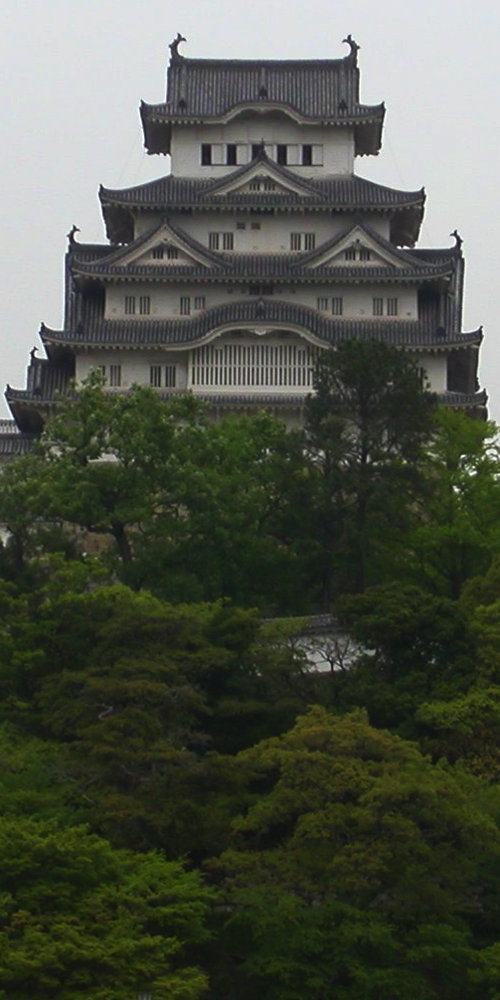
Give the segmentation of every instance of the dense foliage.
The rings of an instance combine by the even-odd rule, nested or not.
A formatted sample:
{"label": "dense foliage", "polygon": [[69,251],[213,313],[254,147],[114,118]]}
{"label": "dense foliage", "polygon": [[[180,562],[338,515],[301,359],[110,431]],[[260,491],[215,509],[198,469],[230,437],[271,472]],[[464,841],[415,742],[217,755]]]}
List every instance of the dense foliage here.
{"label": "dense foliage", "polygon": [[[110,1000],[152,995],[153,1000],[326,1000],[444,1000],[500,998],[500,465],[496,427],[438,407],[406,356],[377,344],[352,342],[325,356],[316,374],[316,393],[307,403],[304,430],[291,432],[266,413],[211,421],[202,405],[188,397],[166,404],[142,387],[116,396],[92,378],[54,413],[36,450],[5,467],[0,477],[0,523],[6,526],[0,558],[0,997]],[[303,635],[308,615],[332,611],[339,627],[322,652],[331,669],[312,669]]]}

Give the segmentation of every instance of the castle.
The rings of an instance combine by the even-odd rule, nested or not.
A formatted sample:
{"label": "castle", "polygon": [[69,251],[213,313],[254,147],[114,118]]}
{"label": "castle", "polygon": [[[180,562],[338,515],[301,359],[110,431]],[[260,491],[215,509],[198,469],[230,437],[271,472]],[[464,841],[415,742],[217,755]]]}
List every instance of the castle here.
{"label": "castle", "polygon": [[179,34],[172,44],[165,102],[140,105],[146,151],[170,156],[170,173],[154,181],[123,190],[99,189],[108,244],[78,243],[74,226],[67,238],[64,323],[59,331],[41,326],[40,335],[46,357],[40,358],[32,350],[25,389],[7,388],[6,397],[14,420],[0,424],[0,455],[7,457],[28,449],[60,394],[98,368],[110,392],[123,392],[135,384],[149,385],[165,398],[188,391],[206,400],[215,413],[264,407],[279,414],[290,425],[300,422],[304,400],[310,392],[317,353],[349,338],[373,338],[409,351],[439,400],[479,416],[485,415],[486,393],[477,391],[477,363],[482,331],[462,332],[463,260],[460,235],[453,232],[453,246],[440,249],[415,248],[424,212],[425,191],[401,191],[368,181],[354,172],[355,157],[377,155],[381,147],[385,105],[367,106],[359,98],[358,44],[347,36],[348,54],[342,59],[301,61],[187,59],[180,53],[185,40]]}

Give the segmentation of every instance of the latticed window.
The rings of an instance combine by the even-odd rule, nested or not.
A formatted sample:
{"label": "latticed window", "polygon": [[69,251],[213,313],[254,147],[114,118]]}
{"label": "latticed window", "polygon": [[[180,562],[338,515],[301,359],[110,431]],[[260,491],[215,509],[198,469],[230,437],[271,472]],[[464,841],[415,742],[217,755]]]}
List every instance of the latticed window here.
{"label": "latticed window", "polygon": [[186,296],[180,296],[180,315],[190,315],[191,309],[191,301],[190,297]]}
{"label": "latticed window", "polygon": [[296,233],[292,232],[290,235],[290,250],[313,250],[315,247],[315,233],[311,232],[302,232]]}
{"label": "latticed window", "polygon": [[150,365],[150,385],[156,388],[161,387],[162,383],[162,365]]}
{"label": "latticed window", "polygon": [[391,297],[387,299],[387,315],[392,316],[398,316],[398,301],[397,297]]}
{"label": "latticed window", "polygon": [[233,232],[209,232],[209,248],[216,250],[222,249],[225,250],[234,250],[234,236]]}
{"label": "latticed window", "polygon": [[193,387],[239,387],[258,388],[285,387],[310,388],[313,383],[313,371],[319,349],[311,346],[301,346],[293,344],[263,344],[247,345],[238,343],[218,346],[212,344],[197,348],[193,353],[191,376]]}
{"label": "latticed window", "polygon": [[332,298],[332,314],[338,316],[343,315],[343,298],[338,296]]}
{"label": "latticed window", "polygon": [[170,259],[177,259],[179,255],[179,252],[177,247],[172,245],[168,245],[170,246],[167,246],[167,258]]}
{"label": "latticed window", "polygon": [[365,247],[361,247],[359,257],[360,261],[369,261],[371,258],[371,253],[369,249]]}
{"label": "latticed window", "polygon": [[170,388],[175,388],[176,384],[176,365],[166,365],[165,368],[165,387]]}
{"label": "latticed window", "polygon": [[151,304],[150,295],[140,296],[139,301],[139,313],[142,315],[149,315],[151,311]]}
{"label": "latticed window", "polygon": [[125,298],[124,307],[126,315],[134,315],[136,311],[136,297],[128,294]]}
{"label": "latticed window", "polygon": [[206,307],[206,301],[205,296],[196,296],[194,299],[194,309],[197,310],[204,310]]}
{"label": "latticed window", "polygon": [[121,364],[111,364],[109,370],[109,385],[112,387],[117,387],[121,386]]}
{"label": "latticed window", "polygon": [[373,316],[382,316],[384,311],[384,302],[383,298],[379,297],[373,297]]}
{"label": "latticed window", "polygon": [[318,297],[317,300],[317,309],[319,310],[326,311],[328,308],[328,301],[329,301],[327,297]]}
{"label": "latticed window", "polygon": [[162,246],[158,246],[160,247],[155,247],[152,252],[152,258],[158,260],[162,260],[164,257],[164,247]]}
{"label": "latticed window", "polygon": [[355,261],[356,259],[356,248],[354,247],[350,247],[345,250],[345,260],[351,261]]}

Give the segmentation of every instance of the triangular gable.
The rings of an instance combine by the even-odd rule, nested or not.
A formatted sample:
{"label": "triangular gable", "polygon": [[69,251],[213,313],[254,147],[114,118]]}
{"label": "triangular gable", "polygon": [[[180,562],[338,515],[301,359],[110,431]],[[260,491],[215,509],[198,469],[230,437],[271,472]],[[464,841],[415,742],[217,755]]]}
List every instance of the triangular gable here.
{"label": "triangular gable", "polygon": [[404,252],[394,247],[373,231],[360,225],[356,225],[346,233],[324,243],[308,255],[308,260],[303,262],[312,269],[320,267],[345,268],[357,267],[361,270],[368,270],[373,267],[392,267],[398,270],[410,267],[415,270],[415,260]]}
{"label": "triangular gable", "polygon": [[213,254],[197,241],[171,226],[168,222],[165,222],[153,232],[117,252],[112,258],[107,258],[107,263],[115,266],[146,265],[173,266],[200,265],[211,269],[216,262]]}
{"label": "triangular gable", "polygon": [[[216,196],[239,193],[251,194],[280,193],[291,193],[304,197],[317,198],[317,192],[310,187],[307,183],[296,177],[292,173],[274,162],[263,151],[249,164],[210,185],[204,192],[204,197],[208,200]],[[266,191],[265,184],[275,186],[272,190]],[[252,186],[259,184],[259,190]]]}

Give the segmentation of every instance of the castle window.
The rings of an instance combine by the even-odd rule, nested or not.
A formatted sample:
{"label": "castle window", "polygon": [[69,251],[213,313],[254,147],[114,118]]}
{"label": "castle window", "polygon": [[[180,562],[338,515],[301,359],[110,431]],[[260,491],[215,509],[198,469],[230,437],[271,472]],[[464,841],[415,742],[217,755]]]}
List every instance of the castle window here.
{"label": "castle window", "polygon": [[236,223],[236,229],[239,230],[245,230],[246,228],[246,223],[241,221]]}
{"label": "castle window", "polygon": [[151,311],[151,303],[150,296],[141,296],[139,299],[139,311],[141,315],[149,315]]}
{"label": "castle window", "polygon": [[150,386],[156,388],[161,387],[162,381],[162,365],[151,365],[150,368]]}
{"label": "castle window", "polygon": [[395,296],[394,298],[387,298],[387,316],[398,316],[398,300]]}
{"label": "castle window", "polygon": [[185,316],[190,315],[191,309],[191,300],[189,296],[180,296],[180,314]]}
{"label": "castle window", "polygon": [[308,232],[304,233],[290,233],[290,248],[292,251],[311,250],[315,249],[315,233]]}
{"label": "castle window", "polygon": [[261,296],[268,295],[272,295],[274,292],[274,286],[270,284],[252,284],[248,286],[248,291],[250,295],[257,295]]}
{"label": "castle window", "polygon": [[216,346],[211,344],[195,349],[192,356],[192,385],[196,387],[248,387],[259,388],[278,387],[285,388],[291,386],[307,390],[312,387],[315,364],[319,353],[318,348],[285,343],[279,344],[269,344],[261,343],[249,345],[233,343]]}
{"label": "castle window", "polygon": [[204,143],[201,146],[201,165],[223,165],[226,161],[226,153],[224,145],[221,143],[214,143],[210,144]]}
{"label": "castle window", "polygon": [[332,314],[338,316],[343,316],[343,298],[338,296],[332,298]]}
{"label": "castle window", "polygon": [[327,297],[318,297],[317,300],[317,309],[323,311],[329,310],[328,309],[328,301],[329,301]]}
{"label": "castle window", "polygon": [[260,192],[261,188],[260,180],[256,179],[249,182],[249,189],[252,191],[256,192]]}
{"label": "castle window", "polygon": [[345,260],[351,261],[355,261],[356,259],[356,248],[354,247],[350,247],[345,250]]}
{"label": "castle window", "polygon": [[226,250],[234,250],[234,234],[231,232],[209,232],[209,249],[217,250],[221,249]]}
{"label": "castle window", "polygon": [[312,166],[312,145],[308,144],[304,144],[302,147],[302,165],[308,166]]}
{"label": "castle window", "polygon": [[162,260],[164,257],[164,247],[162,246],[158,246],[160,247],[155,247],[152,252],[152,258],[158,260]]}
{"label": "castle window", "polygon": [[384,312],[384,302],[383,298],[377,297],[373,297],[373,316],[382,316]]}
{"label": "castle window", "polygon": [[175,388],[176,384],[176,365],[166,365],[165,368],[165,387],[171,388]]}
{"label": "castle window", "polygon": [[282,165],[286,165],[288,161],[287,155],[287,151],[288,147],[283,144],[278,144],[276,152],[276,159],[278,164]]}
{"label": "castle window", "polygon": [[264,190],[267,191],[273,191],[277,188],[276,187],[275,183],[273,181],[266,179],[268,180],[264,180]]}
{"label": "castle window", "polygon": [[170,259],[177,259],[179,255],[178,248],[174,246],[170,245],[167,248],[167,258]]}
{"label": "castle window", "polygon": [[237,144],[228,144],[226,148],[226,165],[237,165]]}
{"label": "castle window", "polygon": [[205,143],[201,145],[201,165],[211,165],[212,161],[211,154],[211,144],[205,144]]}
{"label": "castle window", "polygon": [[124,303],[124,310],[126,315],[134,315],[136,311],[136,296],[126,295]]}
{"label": "castle window", "polygon": [[371,253],[369,249],[365,247],[361,247],[360,249],[359,256],[360,261],[369,261],[371,258]]}
{"label": "castle window", "polygon": [[160,365],[152,365],[150,368],[150,383],[151,387],[158,388],[164,386],[168,388],[175,388],[176,384],[176,365],[168,365],[164,366]]}
{"label": "castle window", "polygon": [[194,309],[197,310],[204,310],[206,307],[206,301],[205,296],[196,296],[194,299]]}
{"label": "castle window", "polygon": [[111,364],[109,371],[109,385],[112,387],[117,387],[121,386],[121,364]]}

